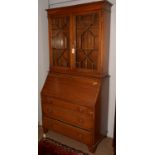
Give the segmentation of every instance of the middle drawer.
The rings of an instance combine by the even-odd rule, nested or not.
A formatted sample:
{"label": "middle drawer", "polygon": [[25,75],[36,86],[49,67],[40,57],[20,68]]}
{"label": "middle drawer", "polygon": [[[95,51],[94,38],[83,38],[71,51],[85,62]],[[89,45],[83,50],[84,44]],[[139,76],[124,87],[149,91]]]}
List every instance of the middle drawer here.
{"label": "middle drawer", "polygon": [[66,109],[56,106],[52,104],[46,104],[48,103],[44,104],[46,103],[42,104],[42,108],[44,115],[49,117],[52,118],[63,121],[69,124],[82,128],[87,130],[91,130],[93,127],[93,118],[82,114],[71,110]]}

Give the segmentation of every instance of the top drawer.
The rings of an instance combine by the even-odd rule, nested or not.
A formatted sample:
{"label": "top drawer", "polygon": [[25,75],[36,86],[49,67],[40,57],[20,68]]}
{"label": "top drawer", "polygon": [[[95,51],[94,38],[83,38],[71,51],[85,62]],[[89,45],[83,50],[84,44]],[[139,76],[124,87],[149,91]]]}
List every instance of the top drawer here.
{"label": "top drawer", "polygon": [[65,109],[74,111],[80,113],[84,115],[87,115],[93,118],[94,118],[94,114],[93,109],[82,106],[75,104],[70,103],[65,101],[60,100],[47,97],[43,97],[42,99],[42,103],[45,104],[52,104],[54,105]]}

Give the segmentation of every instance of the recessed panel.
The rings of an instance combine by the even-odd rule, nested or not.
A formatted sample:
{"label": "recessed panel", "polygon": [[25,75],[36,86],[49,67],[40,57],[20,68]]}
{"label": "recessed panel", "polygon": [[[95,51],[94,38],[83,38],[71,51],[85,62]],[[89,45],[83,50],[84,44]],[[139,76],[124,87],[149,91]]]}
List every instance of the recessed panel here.
{"label": "recessed panel", "polygon": [[60,16],[56,17],[52,17],[51,20],[51,28],[52,26],[51,34],[52,32],[51,37],[52,54],[53,62],[53,66],[56,66],[69,67],[70,63],[69,65],[69,46],[70,48],[69,27],[70,21],[68,16]]}
{"label": "recessed panel", "polygon": [[97,57],[99,50],[99,14],[97,13],[90,13],[92,14],[79,15],[75,17],[76,23],[76,66],[77,68],[86,69],[96,70],[97,69],[97,65],[98,57]]}

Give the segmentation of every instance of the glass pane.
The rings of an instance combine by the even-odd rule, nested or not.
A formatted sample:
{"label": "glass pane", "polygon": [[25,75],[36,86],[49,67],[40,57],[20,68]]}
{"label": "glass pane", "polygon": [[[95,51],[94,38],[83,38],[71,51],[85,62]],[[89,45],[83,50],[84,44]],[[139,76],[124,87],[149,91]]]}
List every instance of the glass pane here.
{"label": "glass pane", "polygon": [[77,68],[88,69],[96,70],[97,68],[98,51],[99,51],[98,47],[100,46],[98,45],[99,39],[99,17],[98,13],[90,13],[92,14],[80,15],[76,16],[76,66]]}
{"label": "glass pane", "polygon": [[52,35],[51,41],[53,61],[53,65],[55,66],[59,66],[68,67],[69,65],[69,46],[70,48],[69,41],[69,17],[63,16],[59,16],[61,17],[53,17],[51,18],[52,28],[52,32],[51,37]]}

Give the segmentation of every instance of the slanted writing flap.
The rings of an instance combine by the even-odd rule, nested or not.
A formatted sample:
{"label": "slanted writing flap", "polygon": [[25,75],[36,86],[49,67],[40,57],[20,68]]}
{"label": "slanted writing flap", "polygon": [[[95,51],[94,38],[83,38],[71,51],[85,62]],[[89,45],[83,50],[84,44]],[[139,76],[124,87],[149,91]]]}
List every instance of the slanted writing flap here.
{"label": "slanted writing flap", "polygon": [[53,97],[68,101],[77,104],[90,107],[95,105],[100,89],[100,87],[101,83],[99,79],[89,78],[82,77],[78,77],[67,75],[51,74],[53,75],[48,75],[41,94],[46,96]]}

